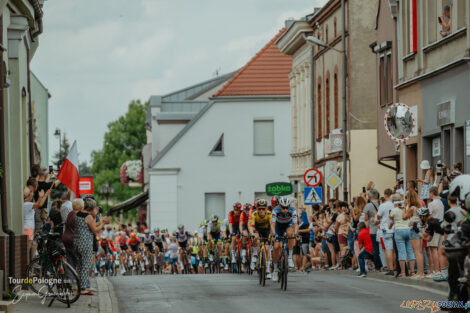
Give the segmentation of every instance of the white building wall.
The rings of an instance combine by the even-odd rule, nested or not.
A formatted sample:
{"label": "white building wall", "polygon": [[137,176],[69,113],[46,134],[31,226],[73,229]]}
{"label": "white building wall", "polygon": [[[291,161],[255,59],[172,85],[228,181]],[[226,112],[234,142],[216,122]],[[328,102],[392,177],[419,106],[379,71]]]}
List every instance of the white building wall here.
{"label": "white building wall", "polygon": [[159,129],[157,134],[158,138],[159,147],[157,149],[158,152],[165,148],[166,145],[185,127],[188,122],[187,120],[186,122],[172,123],[167,123],[159,124],[158,129]]}
{"label": "white building wall", "polygon": [[177,170],[163,171],[158,172],[150,169],[150,188],[149,197],[151,210],[150,210],[148,219],[152,228],[155,227],[161,227],[176,226],[177,220]]}
{"label": "white building wall", "polygon": [[[254,101],[250,102],[217,102],[206,112],[156,165],[150,173],[151,177],[151,202],[150,206],[151,222],[151,227],[162,226],[174,229],[178,223],[182,223],[193,231],[204,217],[205,193],[225,193],[226,213],[230,211],[234,202],[253,202],[255,192],[264,192],[267,183],[278,181],[289,181],[288,177],[291,167],[290,153],[291,145],[291,118],[289,101]],[[256,118],[274,119],[274,142],[275,154],[271,156],[253,156],[253,123]],[[157,190],[165,185],[173,184],[175,180],[165,176],[158,176],[157,172],[163,169],[174,169],[180,169],[177,175],[177,216],[172,212],[174,191],[169,194],[162,194]],[[224,156],[209,156],[210,152],[222,133],[224,133]],[[158,200],[159,195],[163,200]]]}

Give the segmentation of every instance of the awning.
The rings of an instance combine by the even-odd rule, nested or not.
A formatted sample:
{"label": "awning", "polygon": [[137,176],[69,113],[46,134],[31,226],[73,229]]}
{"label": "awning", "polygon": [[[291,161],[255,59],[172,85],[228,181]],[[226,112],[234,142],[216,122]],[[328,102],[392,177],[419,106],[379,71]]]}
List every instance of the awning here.
{"label": "awning", "polygon": [[136,208],[146,201],[148,198],[148,191],[145,191],[125,201],[118,204],[112,208],[108,210],[108,215],[112,215],[112,214],[125,212],[132,209]]}

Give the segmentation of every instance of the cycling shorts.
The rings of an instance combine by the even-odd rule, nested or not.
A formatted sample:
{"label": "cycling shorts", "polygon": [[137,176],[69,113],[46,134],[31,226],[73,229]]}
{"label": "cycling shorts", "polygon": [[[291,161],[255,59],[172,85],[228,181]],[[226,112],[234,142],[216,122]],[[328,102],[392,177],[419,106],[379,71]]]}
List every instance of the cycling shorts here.
{"label": "cycling shorts", "polygon": [[269,229],[263,228],[255,228],[255,229],[258,233],[260,238],[263,238],[268,239],[270,234],[270,229],[268,228]]}
{"label": "cycling shorts", "polygon": [[186,240],[182,242],[179,242],[179,246],[184,249],[188,246],[188,241]]}
{"label": "cycling shorts", "polygon": [[130,245],[131,250],[134,252],[138,252],[139,250],[139,244],[135,244],[137,245]]}
{"label": "cycling shorts", "polygon": [[155,252],[153,244],[145,244],[145,245],[149,250],[152,254],[153,253]]}
{"label": "cycling shorts", "polygon": [[121,251],[126,251],[128,247],[126,246],[128,245],[123,245],[125,246],[120,246]]}
{"label": "cycling shorts", "polygon": [[[276,223],[275,226],[275,234],[278,236],[284,236],[288,228],[293,226],[293,225],[292,221],[291,223],[284,223],[286,224]],[[278,239],[277,241],[279,241]]]}
{"label": "cycling shorts", "polygon": [[163,243],[161,242],[157,242],[159,243],[155,243],[158,248],[159,248],[160,252],[163,252]]}
{"label": "cycling shorts", "polygon": [[210,234],[213,240],[216,241],[220,240],[221,238],[221,232],[219,231],[215,232],[210,232]]}
{"label": "cycling shorts", "polygon": [[248,231],[248,226],[244,224],[242,224],[242,231]]}

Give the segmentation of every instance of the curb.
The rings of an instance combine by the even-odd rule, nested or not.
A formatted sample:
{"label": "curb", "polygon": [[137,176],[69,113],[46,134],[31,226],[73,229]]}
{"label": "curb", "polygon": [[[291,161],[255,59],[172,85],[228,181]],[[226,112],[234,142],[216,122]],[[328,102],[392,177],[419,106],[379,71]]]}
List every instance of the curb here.
{"label": "curb", "polygon": [[117,302],[113,286],[111,282],[107,278],[103,277],[97,277],[96,280],[98,287],[99,295],[98,312],[103,313],[119,313]]}
{"label": "curb", "polygon": [[[431,279],[414,280],[409,278],[400,278],[398,279],[393,276],[389,276],[382,273],[372,272],[368,272],[366,279],[369,277],[380,280],[401,283],[409,285],[425,287],[445,292],[449,292],[449,286],[447,282],[435,282]],[[324,271],[321,273],[329,274],[333,274],[354,277],[358,274],[354,271],[348,270],[337,270],[335,271]]]}

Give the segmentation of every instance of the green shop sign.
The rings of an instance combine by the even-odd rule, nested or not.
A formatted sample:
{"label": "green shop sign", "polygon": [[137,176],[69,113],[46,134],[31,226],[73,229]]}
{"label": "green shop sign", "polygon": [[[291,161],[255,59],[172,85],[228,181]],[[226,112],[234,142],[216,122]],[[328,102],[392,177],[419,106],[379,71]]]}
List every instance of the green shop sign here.
{"label": "green shop sign", "polygon": [[274,196],[275,195],[279,196],[283,196],[292,194],[293,190],[293,186],[289,183],[283,182],[275,182],[266,185],[266,194],[270,196]]}

